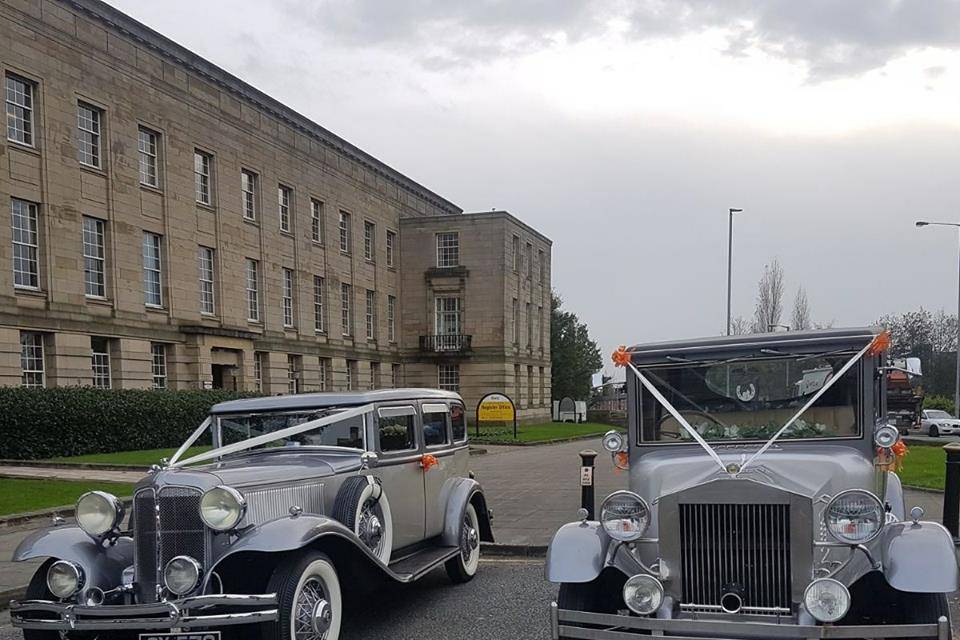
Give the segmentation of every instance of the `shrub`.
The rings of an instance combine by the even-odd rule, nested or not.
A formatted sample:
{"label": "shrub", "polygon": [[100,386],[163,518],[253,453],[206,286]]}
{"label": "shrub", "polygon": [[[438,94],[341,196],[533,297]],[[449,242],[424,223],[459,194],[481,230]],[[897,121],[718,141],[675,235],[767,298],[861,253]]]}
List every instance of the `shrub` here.
{"label": "shrub", "polygon": [[935,395],[931,396],[925,396],[923,403],[923,409],[938,409],[946,411],[952,415],[957,415],[954,410],[954,400],[945,396],[939,395]]}
{"label": "shrub", "polygon": [[108,390],[83,387],[36,389],[0,387],[0,458],[17,459],[34,459],[131,450],[177,447],[191,434],[202,421],[212,405],[222,401],[255,394],[210,390]]}

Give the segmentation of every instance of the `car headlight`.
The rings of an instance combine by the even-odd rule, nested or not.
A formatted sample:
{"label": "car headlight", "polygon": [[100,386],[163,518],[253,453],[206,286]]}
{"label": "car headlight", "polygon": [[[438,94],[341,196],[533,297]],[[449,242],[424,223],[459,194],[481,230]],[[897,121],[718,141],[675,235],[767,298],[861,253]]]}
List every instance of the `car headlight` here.
{"label": "car headlight", "polygon": [[623,588],[623,598],[625,603],[630,610],[639,615],[649,615],[658,610],[663,600],[663,587],[659,580],[649,575],[639,574],[633,576],[627,580]]}
{"label": "car headlight", "polygon": [[199,583],[201,572],[201,567],[198,561],[188,556],[178,556],[173,558],[166,564],[163,574],[164,585],[169,591],[179,596],[187,594],[194,590]]}
{"label": "car headlight", "polygon": [[830,500],[824,512],[824,518],[828,530],[834,538],[841,542],[851,544],[861,544],[874,539],[881,531],[886,519],[883,505],[877,497],[867,491],[859,490],[850,490],[839,493]]}
{"label": "car headlight", "polygon": [[830,623],[840,620],[848,612],[850,605],[850,594],[846,587],[841,583],[833,579],[825,578],[816,580],[810,583],[804,593],[804,605],[808,612],[816,619],[821,622]]}
{"label": "car headlight", "polygon": [[604,434],[602,441],[602,446],[607,452],[614,453],[621,451],[624,446],[624,439],[622,434],[614,429]]}
{"label": "car headlight", "polygon": [[95,538],[99,538],[109,533],[118,527],[122,520],[124,513],[123,503],[113,495],[102,491],[94,491],[83,494],[76,503],[76,516],[78,524],[84,532]]}
{"label": "car headlight", "polygon": [[899,440],[900,436],[899,432],[895,426],[887,424],[877,428],[874,433],[874,441],[876,446],[882,448],[890,448]]}
{"label": "car headlight", "polygon": [[638,495],[629,491],[618,491],[609,495],[601,504],[600,519],[603,528],[611,538],[620,541],[631,541],[640,538],[649,526],[650,514],[648,504]]}
{"label": "car headlight", "polygon": [[241,520],[245,512],[246,505],[244,497],[235,489],[224,486],[219,486],[209,490],[202,496],[200,504],[200,517],[208,527],[217,531],[225,531],[234,528]]}
{"label": "car headlight", "polygon": [[65,560],[58,560],[51,565],[47,572],[46,581],[49,590],[56,598],[65,599],[75,594],[84,586],[84,573],[79,564]]}

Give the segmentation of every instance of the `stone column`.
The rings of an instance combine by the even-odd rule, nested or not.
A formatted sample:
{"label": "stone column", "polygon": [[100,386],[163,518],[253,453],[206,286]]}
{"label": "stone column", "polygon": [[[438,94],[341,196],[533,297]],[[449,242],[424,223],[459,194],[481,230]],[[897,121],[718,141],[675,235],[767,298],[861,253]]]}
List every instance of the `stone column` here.
{"label": "stone column", "polygon": [[47,358],[49,369],[47,378],[49,386],[91,386],[93,381],[92,364],[92,356],[90,336],[83,334],[61,333],[50,334],[50,339],[44,346],[49,346]]}
{"label": "stone column", "polygon": [[115,348],[111,354],[111,371],[113,388],[122,389],[148,389],[153,387],[151,342],[147,341],[128,338],[119,338],[114,341]]}
{"label": "stone column", "polygon": [[[20,333],[17,329],[0,328],[0,386],[17,386],[21,384],[20,341]],[[49,385],[49,375],[47,377]]]}

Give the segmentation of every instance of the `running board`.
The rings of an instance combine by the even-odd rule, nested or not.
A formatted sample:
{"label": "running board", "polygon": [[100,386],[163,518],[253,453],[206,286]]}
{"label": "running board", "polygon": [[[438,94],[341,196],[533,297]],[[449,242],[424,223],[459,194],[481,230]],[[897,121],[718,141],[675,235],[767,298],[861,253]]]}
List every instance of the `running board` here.
{"label": "running board", "polygon": [[406,583],[413,582],[443,563],[460,553],[460,547],[456,546],[435,547],[431,546],[404,557],[390,564],[387,571],[394,580]]}

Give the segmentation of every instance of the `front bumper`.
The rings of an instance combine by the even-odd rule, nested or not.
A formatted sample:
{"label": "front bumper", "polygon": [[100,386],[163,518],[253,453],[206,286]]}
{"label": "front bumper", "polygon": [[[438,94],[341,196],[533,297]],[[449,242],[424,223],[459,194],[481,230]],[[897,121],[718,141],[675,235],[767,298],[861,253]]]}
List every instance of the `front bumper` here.
{"label": "front bumper", "polygon": [[278,618],[276,593],[262,595],[226,594],[204,595],[156,603],[121,605],[79,605],[46,600],[12,601],[9,606],[12,626],[24,629],[44,629],[70,631],[121,629],[140,630],[158,630],[208,628],[274,621]]}
{"label": "front bumper", "polygon": [[591,613],[560,609],[555,602],[550,604],[551,636],[553,640],[568,639],[597,640],[622,640],[643,635],[658,635],[680,639],[701,638],[721,638],[726,639],[745,638],[811,639],[869,638],[936,638],[940,640],[951,640],[950,622],[942,616],[937,623],[900,625],[844,626],[825,625],[817,626],[755,622],[741,622],[710,620],[666,619]]}

